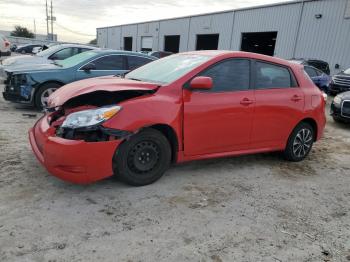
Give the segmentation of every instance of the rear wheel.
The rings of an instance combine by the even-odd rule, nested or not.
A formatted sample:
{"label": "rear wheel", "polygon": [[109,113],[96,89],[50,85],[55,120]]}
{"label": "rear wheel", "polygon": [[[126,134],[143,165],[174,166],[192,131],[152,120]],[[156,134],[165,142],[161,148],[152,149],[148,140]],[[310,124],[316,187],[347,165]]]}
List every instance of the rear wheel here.
{"label": "rear wheel", "polygon": [[314,131],[313,127],[309,124],[304,122],[302,122],[294,129],[288,140],[288,142],[284,152],[284,155],[287,160],[297,162],[302,160],[308,155],[311,150],[314,140]]}
{"label": "rear wheel", "polygon": [[162,133],[154,129],[148,128],[150,129],[145,129],[131,137],[131,138],[120,145],[115,154],[113,160],[113,166],[114,174],[128,184],[135,186],[142,186],[150,184],[159,179],[169,167],[171,160],[171,148],[168,140]]}
{"label": "rear wheel", "polygon": [[38,91],[36,92],[35,97],[35,106],[40,109],[47,107],[48,97],[61,86],[60,84],[56,83],[47,83],[40,87]]}

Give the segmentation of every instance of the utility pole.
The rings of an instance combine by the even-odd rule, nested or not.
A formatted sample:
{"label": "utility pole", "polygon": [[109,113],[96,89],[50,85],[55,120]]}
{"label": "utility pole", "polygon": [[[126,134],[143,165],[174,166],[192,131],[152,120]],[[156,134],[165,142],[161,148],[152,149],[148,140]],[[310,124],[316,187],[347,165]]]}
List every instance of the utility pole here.
{"label": "utility pole", "polygon": [[52,0],[51,1],[51,38],[52,42],[54,39],[53,24],[54,19],[53,15],[53,11]]}
{"label": "utility pole", "polygon": [[48,9],[47,0],[46,1],[46,18],[47,32],[47,40],[49,40],[49,25],[48,22],[49,24]]}
{"label": "utility pole", "polygon": [[34,18],[34,36],[36,39],[36,22]]}

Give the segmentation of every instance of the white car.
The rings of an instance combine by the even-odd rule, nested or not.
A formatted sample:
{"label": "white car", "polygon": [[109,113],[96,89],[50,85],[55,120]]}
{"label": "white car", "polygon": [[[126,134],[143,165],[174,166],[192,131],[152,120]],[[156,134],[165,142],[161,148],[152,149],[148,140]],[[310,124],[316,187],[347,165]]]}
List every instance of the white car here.
{"label": "white car", "polygon": [[63,60],[74,55],[97,48],[90,46],[86,45],[68,44],[59,44],[51,47],[34,55],[22,55],[8,58],[2,61],[1,65],[6,67],[10,66],[14,66],[26,64],[45,64],[52,63],[56,60]]}
{"label": "white car", "polygon": [[8,39],[4,36],[1,33],[0,35],[0,57],[3,56],[9,56],[11,54],[10,47],[10,43]]}

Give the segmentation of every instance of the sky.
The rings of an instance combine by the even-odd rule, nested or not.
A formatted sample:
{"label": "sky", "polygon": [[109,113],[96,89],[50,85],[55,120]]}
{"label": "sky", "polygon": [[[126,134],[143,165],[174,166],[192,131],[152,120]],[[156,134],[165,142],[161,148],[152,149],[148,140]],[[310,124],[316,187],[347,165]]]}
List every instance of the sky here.
{"label": "sky", "polygon": [[[53,0],[53,13],[56,18],[54,25],[54,33],[58,35],[58,41],[64,41],[86,43],[95,38],[96,38],[96,28],[101,27],[132,23],[205,13],[246,7],[267,4],[282,2],[287,0],[147,0],[149,1],[141,0]],[[12,31],[15,25],[20,25],[25,27],[34,32],[34,19],[35,21],[37,34],[46,34],[45,5],[45,0],[0,0],[0,30]]]}

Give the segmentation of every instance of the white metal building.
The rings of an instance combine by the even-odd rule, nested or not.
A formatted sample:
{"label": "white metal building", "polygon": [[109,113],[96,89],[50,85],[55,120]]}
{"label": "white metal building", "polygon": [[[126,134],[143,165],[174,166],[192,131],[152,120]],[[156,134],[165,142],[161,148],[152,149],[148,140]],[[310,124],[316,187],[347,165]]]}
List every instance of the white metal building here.
{"label": "white metal building", "polygon": [[182,52],[186,51],[208,49],[241,50],[262,53],[288,59],[293,58],[314,58],[324,60],[328,62],[333,73],[350,67],[350,0],[297,0],[289,2],[227,11],[193,16],[169,19],[101,28],[97,28],[97,42],[100,47],[138,51],[163,51]]}

